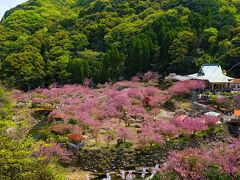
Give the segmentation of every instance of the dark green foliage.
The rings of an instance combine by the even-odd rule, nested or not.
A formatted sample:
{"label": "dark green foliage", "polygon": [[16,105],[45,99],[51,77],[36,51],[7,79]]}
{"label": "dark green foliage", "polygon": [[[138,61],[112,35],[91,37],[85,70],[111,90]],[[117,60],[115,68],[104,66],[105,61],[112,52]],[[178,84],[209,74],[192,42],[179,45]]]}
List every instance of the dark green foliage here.
{"label": "dark green foliage", "polygon": [[221,171],[221,167],[220,167],[216,165],[213,165],[209,167],[205,170],[205,174],[204,174],[207,180],[208,179],[212,179],[225,180],[231,180],[232,178],[225,173]]}
{"label": "dark green foliage", "polygon": [[69,124],[76,125],[77,123],[78,122],[74,119],[70,119],[68,122]]}
{"label": "dark green foliage", "polygon": [[173,72],[184,74],[195,72],[202,63],[220,63],[224,69],[229,70],[229,75],[240,76],[237,66],[232,69],[233,65],[239,63],[240,54],[239,47],[239,24],[240,20],[239,15],[240,5],[238,1],[204,0],[178,0],[155,1],[151,0],[126,0],[122,1],[116,0],[86,0],[82,1],[68,0],[51,0],[47,2],[40,0],[31,0],[6,13],[0,25],[0,75],[2,82],[6,85],[27,89],[39,86],[46,86],[54,82],[63,83],[80,83],[85,78],[91,78],[95,82],[103,82],[109,80],[116,80],[122,76],[127,77],[150,70],[158,71],[164,75]]}
{"label": "dark green foliage", "polygon": [[147,33],[145,34],[141,34],[130,40],[130,44],[128,50],[128,57],[126,61],[127,72],[128,76],[132,76],[139,72],[145,72],[150,69],[155,51],[154,47],[153,42],[150,36],[149,37]]}
{"label": "dark green foliage", "polygon": [[[7,98],[5,92],[0,86],[0,121],[7,120],[9,120],[11,118],[12,114],[10,111],[11,107],[11,103],[9,101],[8,96]],[[0,126],[1,128],[1,124]]]}
{"label": "dark green foliage", "polygon": [[194,65],[193,58],[191,58],[190,53],[189,53],[195,41],[194,40],[194,34],[191,32],[187,31],[183,31],[179,33],[178,33],[177,37],[174,40],[169,48],[170,61],[171,61],[169,68],[171,72],[181,73],[190,74],[192,70],[191,67],[195,66]]}
{"label": "dark green foliage", "polygon": [[167,108],[165,109],[172,111],[173,113],[176,109],[176,108],[173,101],[170,100],[164,103],[164,108]]}
{"label": "dark green foliage", "polygon": [[87,60],[83,60],[79,58],[71,60],[70,59],[68,66],[68,71],[71,75],[70,74],[71,78],[71,82],[74,83],[82,83],[84,79],[85,78],[89,77],[89,64]]}
{"label": "dark green foliage", "polygon": [[14,53],[10,55],[2,62],[0,70],[1,70],[1,77],[4,83],[9,86],[14,86],[19,87],[25,89],[31,88],[35,88],[43,81],[45,74],[44,70],[45,64],[45,63],[42,57],[36,48],[34,48],[31,46],[25,46],[22,52],[16,53]]}
{"label": "dark green foliage", "polygon": [[114,80],[118,80],[118,78],[121,74],[123,70],[123,64],[124,58],[123,54],[120,54],[118,50],[115,48],[111,48],[113,49],[108,50],[103,58],[102,65],[102,71],[101,76],[102,74],[102,80],[105,81],[109,80],[110,79]]}

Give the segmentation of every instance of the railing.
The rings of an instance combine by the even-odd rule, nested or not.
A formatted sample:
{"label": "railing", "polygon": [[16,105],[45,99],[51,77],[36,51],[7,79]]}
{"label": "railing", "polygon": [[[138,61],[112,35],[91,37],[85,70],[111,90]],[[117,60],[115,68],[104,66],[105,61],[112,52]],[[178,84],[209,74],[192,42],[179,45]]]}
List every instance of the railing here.
{"label": "railing", "polygon": [[[86,176],[86,180],[95,179],[107,180],[111,180],[113,175],[114,176],[118,177],[118,179],[127,180],[133,180],[137,177],[146,178],[144,179],[149,180],[151,179],[156,175],[159,170],[159,164],[155,164],[157,165],[154,167],[143,167],[138,170],[120,170],[119,173],[116,174],[116,173],[107,172],[106,174],[100,174],[96,173],[88,174]],[[65,180],[71,180],[67,176]],[[94,176],[92,179],[91,176]]]}

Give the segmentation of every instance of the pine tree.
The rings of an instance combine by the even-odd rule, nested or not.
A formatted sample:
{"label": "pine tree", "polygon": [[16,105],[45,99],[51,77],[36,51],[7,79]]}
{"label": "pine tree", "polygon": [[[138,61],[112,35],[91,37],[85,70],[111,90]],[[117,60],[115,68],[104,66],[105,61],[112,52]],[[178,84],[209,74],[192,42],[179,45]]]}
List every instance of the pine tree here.
{"label": "pine tree", "polygon": [[113,80],[117,80],[121,73],[123,69],[123,65],[124,57],[122,54],[120,54],[117,48],[111,48],[113,49],[108,50],[103,58],[102,67],[102,80],[105,81],[109,80],[109,79]]}
{"label": "pine tree", "polygon": [[84,78],[83,65],[82,60],[80,59],[74,59],[70,61],[69,60],[68,68],[68,72],[71,73],[71,82],[74,83],[82,83]]}

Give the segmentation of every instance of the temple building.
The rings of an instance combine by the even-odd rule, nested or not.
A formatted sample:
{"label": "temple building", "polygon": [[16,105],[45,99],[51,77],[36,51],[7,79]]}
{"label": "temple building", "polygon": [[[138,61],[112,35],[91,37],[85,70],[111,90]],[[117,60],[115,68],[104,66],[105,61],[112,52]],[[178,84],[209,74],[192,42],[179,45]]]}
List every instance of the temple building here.
{"label": "temple building", "polygon": [[213,91],[222,91],[226,90],[231,89],[231,81],[235,78],[228,77],[223,71],[220,65],[218,64],[206,64],[202,65],[198,73],[193,74],[186,76],[189,77],[191,79],[202,80],[206,82],[206,84],[207,88],[212,90]]}

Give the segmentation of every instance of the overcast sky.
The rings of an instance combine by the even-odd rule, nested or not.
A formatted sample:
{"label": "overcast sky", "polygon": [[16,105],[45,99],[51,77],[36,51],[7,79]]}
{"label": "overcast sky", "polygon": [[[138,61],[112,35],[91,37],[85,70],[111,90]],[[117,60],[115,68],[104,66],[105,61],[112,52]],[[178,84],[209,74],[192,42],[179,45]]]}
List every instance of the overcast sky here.
{"label": "overcast sky", "polygon": [[6,11],[28,0],[0,0],[0,19],[1,19],[5,12]]}

